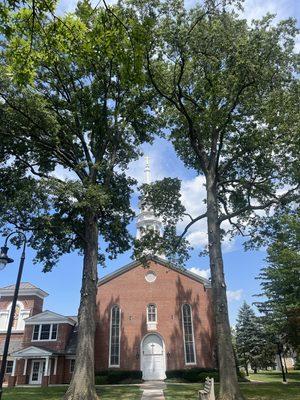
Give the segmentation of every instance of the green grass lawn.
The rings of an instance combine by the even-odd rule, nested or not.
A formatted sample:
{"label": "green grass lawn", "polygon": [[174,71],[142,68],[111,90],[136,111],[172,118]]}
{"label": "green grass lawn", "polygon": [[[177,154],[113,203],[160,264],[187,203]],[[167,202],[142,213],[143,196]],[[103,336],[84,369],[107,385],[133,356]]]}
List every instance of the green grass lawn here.
{"label": "green grass lawn", "polygon": [[[267,382],[281,382],[282,380],[282,375],[280,372],[276,371],[268,371],[264,372],[255,374],[250,374],[250,380],[256,381]],[[300,381],[300,371],[291,371],[286,375],[288,382],[295,383],[299,383]]]}
{"label": "green grass lawn", "polygon": [[[289,383],[286,385],[281,383],[281,374],[277,372],[272,371],[256,374],[252,374],[249,378],[256,381],[260,381],[263,383],[242,383],[241,388],[247,400],[300,400],[300,371],[294,371],[288,375],[288,379]],[[21,388],[8,389],[4,388],[3,396],[3,400],[60,400],[66,390],[66,387],[32,388],[33,387]],[[96,388],[101,400],[140,400],[142,392],[138,386],[105,386]],[[165,396],[166,400],[197,400],[198,389],[202,388],[202,384],[176,384],[168,383],[165,391]],[[218,385],[216,385],[216,393],[218,393]]]}
{"label": "green grass lawn", "polygon": [[[242,384],[241,389],[247,400],[300,400],[300,384],[294,384],[284,385],[280,383],[265,383],[259,384],[251,383],[249,384]],[[198,384],[183,384],[179,385],[169,384],[164,392],[166,400],[197,400],[197,396],[198,392],[202,385]],[[218,392],[218,387],[216,384],[216,395]]]}
{"label": "green grass lawn", "polygon": [[[2,399],[5,400],[61,400],[62,397],[66,390],[66,387],[33,388],[18,388],[8,389],[4,388]],[[142,392],[137,386],[123,387],[103,387],[97,389],[101,400],[140,400]]]}
{"label": "green grass lawn", "polygon": [[[241,383],[241,389],[247,400],[300,400],[300,371],[292,371],[288,376],[288,384],[286,385],[281,382],[281,374],[277,372],[272,371],[256,374],[251,374],[250,379],[263,382],[263,383]],[[196,400],[198,391],[202,385],[200,384],[185,384],[177,385],[168,384],[167,389],[165,392],[165,400]],[[216,385],[216,395],[218,392],[218,385]]]}

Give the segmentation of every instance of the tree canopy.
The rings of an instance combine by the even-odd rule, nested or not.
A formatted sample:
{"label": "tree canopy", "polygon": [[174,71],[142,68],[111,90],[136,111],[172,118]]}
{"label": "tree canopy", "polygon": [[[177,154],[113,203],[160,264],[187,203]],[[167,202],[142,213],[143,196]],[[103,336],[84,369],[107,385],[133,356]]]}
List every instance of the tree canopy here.
{"label": "tree canopy", "polygon": [[36,252],[35,261],[43,263],[44,271],[50,271],[64,253],[78,251],[83,254],[83,266],[81,298],[79,311],[77,357],[72,381],[65,399],[97,399],[94,384],[94,355],[95,315],[97,283],[97,265],[130,248],[131,237],[126,227],[134,215],[130,207],[130,198],[135,181],[126,174],[128,163],[139,156],[141,143],[151,141],[159,119],[155,117],[152,92],[143,70],[142,43],[144,27],[133,17],[132,11],[119,6],[93,8],[87,0],[78,4],[76,12],[58,17],[52,12],[35,12],[33,25],[33,2],[11,3],[6,22],[10,29],[2,39],[0,97],[1,170],[0,207],[0,228],[4,233],[14,227],[29,232],[29,244]]}
{"label": "tree canopy", "polygon": [[257,303],[259,309],[263,314],[271,326],[274,334],[281,343],[292,347],[296,350],[300,345],[300,338],[299,334],[300,322],[300,250],[299,246],[300,240],[299,208],[285,212],[274,215],[265,228],[269,231],[266,263],[258,277],[261,287],[261,294],[266,300]]}
{"label": "tree canopy", "polygon": [[[179,239],[185,236],[190,226],[206,217],[208,226],[208,243],[207,250],[209,254],[220,373],[220,399],[243,399],[238,387],[234,364],[234,356],[231,343],[221,245],[222,238],[226,234],[248,234],[250,226],[256,226],[262,217],[260,210],[266,215],[290,202],[299,200],[299,157],[299,82],[297,78],[297,56],[294,52],[295,37],[297,32],[294,19],[289,19],[275,24],[271,14],[250,24],[238,16],[233,6],[239,2],[224,1],[219,4],[211,0],[187,10],[182,1],[166,2],[146,7],[140,7],[140,17],[154,19],[153,27],[148,36],[146,60],[148,76],[160,99],[159,106],[168,130],[167,136],[185,165],[205,177],[206,197],[206,211],[201,215],[187,215],[190,221],[179,237],[175,228],[176,222],[188,213],[180,203],[180,184],[176,180],[144,186],[144,194],[147,201],[151,202],[154,210],[168,222],[167,234],[161,242],[169,254],[178,252]],[[148,240],[144,245],[157,245],[157,240]]]}
{"label": "tree canopy", "polygon": [[34,233],[30,243],[37,251],[37,260],[43,262],[46,270],[50,270],[62,253],[76,249],[82,250],[82,216],[87,206],[93,208],[99,217],[102,239],[102,257],[106,253],[114,257],[120,250],[129,249],[130,242],[126,226],[133,216],[129,205],[130,187],[134,182],[123,173],[129,162],[140,155],[139,144],[151,140],[156,123],[149,111],[152,99],[141,70],[138,42],[132,43],[120,22],[104,8],[95,12],[85,1],[77,9],[76,14],[57,19],[47,17],[37,23],[29,61],[26,57],[26,50],[30,37],[26,17],[29,9],[20,9],[14,16],[17,34],[12,36],[3,44],[1,94],[1,179],[1,221],[3,226],[9,223]]}

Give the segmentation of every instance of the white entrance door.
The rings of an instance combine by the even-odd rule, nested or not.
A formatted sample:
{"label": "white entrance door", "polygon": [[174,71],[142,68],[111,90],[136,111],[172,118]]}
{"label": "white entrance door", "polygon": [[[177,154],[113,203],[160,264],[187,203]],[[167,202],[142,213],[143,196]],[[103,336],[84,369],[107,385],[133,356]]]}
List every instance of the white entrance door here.
{"label": "white entrance door", "polygon": [[165,359],[164,348],[162,339],[158,335],[154,334],[150,334],[144,338],[142,345],[142,362],[143,380],[162,380],[166,378],[165,371]]}
{"label": "white entrance door", "polygon": [[31,372],[30,377],[29,383],[32,384],[41,384],[42,380],[42,378],[45,368],[45,361],[39,360],[32,360]]}

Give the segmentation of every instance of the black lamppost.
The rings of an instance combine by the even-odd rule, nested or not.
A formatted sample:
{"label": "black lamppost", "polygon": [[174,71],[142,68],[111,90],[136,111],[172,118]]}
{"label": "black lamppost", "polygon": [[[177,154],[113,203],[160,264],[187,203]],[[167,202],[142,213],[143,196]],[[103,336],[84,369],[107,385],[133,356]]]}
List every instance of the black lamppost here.
{"label": "black lamppost", "polygon": [[284,368],[284,366],[282,360],[283,347],[282,343],[278,340],[276,344],[277,344],[277,353],[279,358],[280,366],[282,374],[282,378],[284,383],[287,383],[286,374]]}
{"label": "black lamppost", "polygon": [[19,268],[14,294],[10,313],[8,326],[4,348],[1,366],[0,375],[0,400],[1,400],[2,396],[2,389],[6,366],[8,352],[13,322],[15,313],[15,309],[17,301],[20,284],[22,275],[25,258],[25,251],[27,240],[25,234],[22,232],[16,231],[11,233],[6,237],[4,245],[1,249],[0,256],[0,271],[5,268],[8,263],[12,263],[14,260],[8,257],[7,252],[8,254],[8,248],[7,246],[8,240],[11,236],[16,234],[22,236],[23,240],[23,248],[21,256]]}

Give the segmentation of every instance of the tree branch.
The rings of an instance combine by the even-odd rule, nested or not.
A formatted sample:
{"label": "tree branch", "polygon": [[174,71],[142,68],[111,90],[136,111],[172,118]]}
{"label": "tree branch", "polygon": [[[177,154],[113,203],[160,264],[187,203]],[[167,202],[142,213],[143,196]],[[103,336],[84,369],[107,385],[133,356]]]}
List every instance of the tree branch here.
{"label": "tree branch", "polygon": [[[253,211],[266,209],[267,208],[274,204],[285,204],[286,201],[291,201],[291,199],[287,198],[293,193],[294,193],[299,189],[300,185],[300,184],[294,188],[288,191],[283,195],[279,197],[276,197],[276,196],[263,204],[255,206],[250,205],[250,199],[248,205],[241,208],[240,209],[228,214],[219,217],[219,223],[221,223],[226,220],[229,220],[244,213],[248,211]],[[299,199],[300,199],[300,195],[298,194],[299,195],[292,199],[292,200]]]}
{"label": "tree branch", "polygon": [[[191,218],[191,222],[188,223],[180,236],[175,247],[176,248],[178,247],[181,241],[188,231],[191,226],[195,223],[207,217],[207,212],[204,213],[195,218],[192,218],[189,214],[187,215]],[[184,214],[182,215],[186,215],[188,214]]]}

